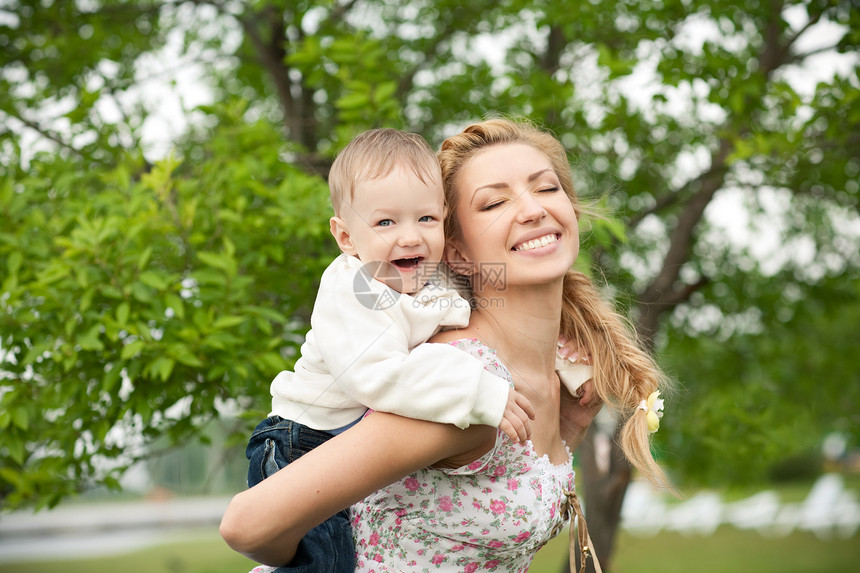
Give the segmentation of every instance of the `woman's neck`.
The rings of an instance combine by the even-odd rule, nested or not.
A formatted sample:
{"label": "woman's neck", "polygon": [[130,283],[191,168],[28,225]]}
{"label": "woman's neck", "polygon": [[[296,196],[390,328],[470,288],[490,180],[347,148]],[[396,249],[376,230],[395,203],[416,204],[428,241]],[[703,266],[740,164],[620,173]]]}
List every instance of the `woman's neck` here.
{"label": "woman's neck", "polygon": [[528,370],[552,372],[559,333],[562,302],[562,282],[547,285],[520,287],[509,287],[502,291],[486,292],[476,295],[476,308],[473,312],[470,324],[478,338],[496,350],[504,361]]}

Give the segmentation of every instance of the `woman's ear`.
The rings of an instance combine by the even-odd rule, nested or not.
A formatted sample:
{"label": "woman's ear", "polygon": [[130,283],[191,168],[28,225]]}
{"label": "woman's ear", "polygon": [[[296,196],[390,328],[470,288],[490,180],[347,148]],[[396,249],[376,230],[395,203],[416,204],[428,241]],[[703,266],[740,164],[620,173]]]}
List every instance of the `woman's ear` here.
{"label": "woman's ear", "polygon": [[352,241],[348,227],[345,221],[338,217],[332,217],[330,220],[330,232],[335,239],[341,251],[348,255],[356,255],[357,251]]}
{"label": "woman's ear", "polygon": [[459,245],[452,241],[448,241],[445,246],[444,259],[446,263],[453,271],[462,276],[471,277],[475,272],[475,265],[470,259],[463,254]]}

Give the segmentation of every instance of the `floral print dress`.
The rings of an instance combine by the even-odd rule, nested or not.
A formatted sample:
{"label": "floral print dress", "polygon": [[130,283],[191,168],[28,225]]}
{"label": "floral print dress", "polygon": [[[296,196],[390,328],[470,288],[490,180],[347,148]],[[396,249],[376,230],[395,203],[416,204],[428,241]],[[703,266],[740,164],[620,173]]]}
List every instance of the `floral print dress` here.
{"label": "floral print dress", "polygon": [[[538,456],[531,442],[516,444],[498,430],[494,447],[478,460],[457,469],[424,468],[373,494],[353,507],[353,534],[356,550],[356,571],[370,572],[453,571],[469,573],[479,571],[527,571],[536,551],[560,531],[567,520],[564,491],[573,491],[574,475],[570,455],[567,464],[553,465],[547,456]],[[509,370],[498,361],[495,351],[473,338],[451,343],[482,360],[489,371],[512,382]]]}

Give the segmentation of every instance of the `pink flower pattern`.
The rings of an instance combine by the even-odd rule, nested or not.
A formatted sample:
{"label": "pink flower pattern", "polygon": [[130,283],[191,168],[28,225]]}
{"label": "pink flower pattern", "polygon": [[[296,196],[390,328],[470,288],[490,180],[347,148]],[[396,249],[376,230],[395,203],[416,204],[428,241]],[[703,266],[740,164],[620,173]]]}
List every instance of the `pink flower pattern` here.
{"label": "pink flower pattern", "polygon": [[[460,572],[473,573],[479,571],[526,572],[536,551],[560,531],[566,520],[562,508],[564,501],[563,491],[574,487],[572,464],[553,465],[547,456],[537,456],[531,443],[515,444],[498,431],[494,448],[478,460],[457,469],[424,469],[386,487],[353,506],[353,534],[356,551],[356,572]],[[510,381],[511,377],[506,367],[499,362],[494,351],[475,339],[457,341],[451,344],[483,360],[487,370]]]}

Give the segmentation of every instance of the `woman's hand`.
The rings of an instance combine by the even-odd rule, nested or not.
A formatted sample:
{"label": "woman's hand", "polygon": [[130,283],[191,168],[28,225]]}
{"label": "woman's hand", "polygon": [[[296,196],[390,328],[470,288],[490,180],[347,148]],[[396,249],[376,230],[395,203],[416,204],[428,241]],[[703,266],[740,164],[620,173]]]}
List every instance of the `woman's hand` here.
{"label": "woman's hand", "polygon": [[593,373],[590,352],[561,335],[558,342],[556,369],[562,383],[561,406],[560,417],[562,436],[569,447],[574,450],[581,442],[594,417],[602,406],[602,401],[595,390],[591,377]]}
{"label": "woman's hand", "polygon": [[582,441],[588,428],[604,404],[595,390],[592,380],[587,380],[577,391],[578,396],[572,395],[562,384],[560,406],[560,425],[563,438],[571,450],[575,450]]}
{"label": "woman's hand", "polygon": [[557,353],[559,357],[572,363],[586,364],[590,364],[590,353],[586,350],[579,347],[575,342],[569,341],[564,336],[560,336],[558,342],[558,348]]}

